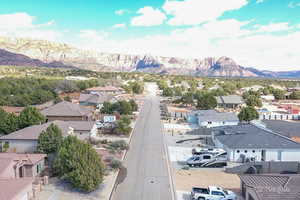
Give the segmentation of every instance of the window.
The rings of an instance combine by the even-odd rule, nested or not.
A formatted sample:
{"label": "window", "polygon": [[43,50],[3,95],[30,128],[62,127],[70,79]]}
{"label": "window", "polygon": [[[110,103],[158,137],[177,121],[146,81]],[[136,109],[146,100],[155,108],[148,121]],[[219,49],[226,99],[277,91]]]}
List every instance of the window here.
{"label": "window", "polygon": [[212,124],[211,120],[210,122],[209,120],[208,124]]}
{"label": "window", "polygon": [[255,150],[251,151],[254,153],[255,153]]}
{"label": "window", "polygon": [[237,153],[240,153],[240,150],[237,150]]}
{"label": "window", "polygon": [[224,124],[227,122],[223,121],[223,125]]}
{"label": "window", "polygon": [[208,156],[203,156],[203,159],[211,159],[211,156],[210,156],[206,155]]}
{"label": "window", "polygon": [[247,153],[247,150],[243,151],[246,153]]}
{"label": "window", "polygon": [[218,191],[212,191],[212,195],[223,196],[225,196],[222,192]]}

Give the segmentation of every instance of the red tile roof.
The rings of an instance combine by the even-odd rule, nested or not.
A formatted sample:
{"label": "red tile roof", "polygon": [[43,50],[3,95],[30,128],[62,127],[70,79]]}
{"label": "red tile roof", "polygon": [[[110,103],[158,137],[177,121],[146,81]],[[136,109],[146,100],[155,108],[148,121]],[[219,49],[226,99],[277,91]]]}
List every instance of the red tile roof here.
{"label": "red tile roof", "polygon": [[[0,179],[0,199],[3,200],[11,200],[16,199],[17,195],[18,195],[22,192],[27,192],[26,189],[32,185],[33,179],[31,178],[23,178],[19,179]],[[32,188],[29,189],[31,189],[30,191],[31,193]]]}

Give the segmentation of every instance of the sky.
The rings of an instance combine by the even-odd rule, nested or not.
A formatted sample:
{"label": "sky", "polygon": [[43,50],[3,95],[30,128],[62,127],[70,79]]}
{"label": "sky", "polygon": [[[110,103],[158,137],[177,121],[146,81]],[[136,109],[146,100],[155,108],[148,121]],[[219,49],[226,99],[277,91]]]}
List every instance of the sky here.
{"label": "sky", "polygon": [[300,0],[71,0],[1,0],[0,13],[0,36],[17,37],[40,39],[66,43],[79,48],[95,50],[110,53],[142,54],[188,58],[198,58],[227,56],[232,58],[242,66],[275,71],[284,70],[300,70]]}

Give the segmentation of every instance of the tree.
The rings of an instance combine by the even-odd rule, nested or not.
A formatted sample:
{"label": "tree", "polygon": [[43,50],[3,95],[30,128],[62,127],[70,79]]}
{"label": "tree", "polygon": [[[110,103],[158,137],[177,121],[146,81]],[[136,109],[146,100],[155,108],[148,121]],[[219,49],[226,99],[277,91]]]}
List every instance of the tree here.
{"label": "tree", "polygon": [[295,99],[296,100],[300,99],[300,91],[295,91],[291,93],[289,97],[291,99]]}
{"label": "tree", "polygon": [[70,182],[72,186],[76,188],[86,192],[90,192],[98,188],[98,186],[103,182],[104,167],[100,157],[90,144],[85,143],[81,141],[74,136],[67,136],[62,142],[58,151],[57,156],[54,163],[54,170],[60,178],[62,178]]}
{"label": "tree", "polygon": [[163,89],[163,91],[162,95],[165,96],[170,97],[174,95],[174,93],[172,89],[173,88],[167,87]]}
{"label": "tree", "polygon": [[72,81],[66,80],[62,80],[64,81],[60,81],[57,86],[57,89],[63,92],[69,93],[72,92],[78,91],[79,89],[76,84]]}
{"label": "tree", "polygon": [[108,114],[112,114],[113,112],[112,108],[112,104],[109,102],[104,102],[102,107],[100,111],[102,112],[100,113]]}
{"label": "tree", "polygon": [[122,117],[121,118],[121,119],[117,121],[116,133],[119,134],[124,134],[126,135],[130,133],[132,129],[130,126],[131,121],[128,117],[124,116]]}
{"label": "tree", "polygon": [[249,106],[242,108],[242,109],[238,115],[239,120],[242,121],[250,122],[251,120],[258,119],[259,117],[259,115],[255,108],[250,106]]}
{"label": "tree", "polygon": [[1,134],[5,134],[5,135],[15,131],[18,130],[19,125],[18,121],[18,117],[12,113],[9,113],[5,112],[1,107],[0,109],[0,136]]}
{"label": "tree", "polygon": [[135,83],[132,83],[131,89],[132,87],[132,92],[135,94],[139,94],[143,93],[144,89],[144,87],[142,83],[138,82],[133,82]]}
{"label": "tree", "polygon": [[138,106],[136,102],[135,102],[132,98],[129,102],[131,106],[132,110],[133,111],[137,111],[138,110]]}
{"label": "tree", "polygon": [[246,102],[247,106],[249,106],[256,107],[254,106],[260,107],[262,106],[262,102],[260,98],[256,96],[252,95],[251,95],[247,97]]}
{"label": "tree", "polygon": [[24,128],[33,125],[37,125],[42,123],[45,122],[45,117],[40,113],[38,109],[30,106],[28,106],[20,113],[19,118],[19,128]]}
{"label": "tree", "polygon": [[181,99],[181,102],[186,105],[193,105],[194,103],[194,97],[193,93],[189,92],[185,94],[184,94]]}
{"label": "tree", "polygon": [[217,101],[215,97],[211,94],[205,94],[200,97],[199,98],[197,102],[197,106],[195,106],[199,109],[205,110],[214,109],[217,105]]}
{"label": "tree", "polygon": [[64,101],[72,102],[72,100],[70,96],[65,96],[64,99]]}
{"label": "tree", "polygon": [[285,92],[282,90],[278,89],[274,89],[273,94],[275,98],[275,99],[280,100],[286,99],[285,98]]}
{"label": "tree", "polygon": [[39,135],[38,139],[38,143],[37,148],[38,152],[47,154],[56,153],[58,150],[61,144],[63,139],[62,132],[57,125],[53,124],[49,124],[51,125],[44,131]]}
{"label": "tree", "polygon": [[120,110],[118,110],[121,115],[128,115],[132,114],[132,107],[130,103],[124,100],[123,101],[119,101],[120,108],[118,109]]}

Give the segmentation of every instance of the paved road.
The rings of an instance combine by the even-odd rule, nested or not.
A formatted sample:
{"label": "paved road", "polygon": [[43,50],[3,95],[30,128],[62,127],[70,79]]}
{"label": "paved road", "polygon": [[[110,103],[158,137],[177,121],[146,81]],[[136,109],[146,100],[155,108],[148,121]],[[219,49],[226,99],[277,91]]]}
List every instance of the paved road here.
{"label": "paved road", "polygon": [[117,187],[116,191],[113,196],[113,200],[170,200],[172,199],[166,157],[164,149],[163,136],[161,132],[161,126],[159,110],[159,101],[157,97],[151,96],[153,97],[148,97],[141,112],[134,131],[129,151],[128,152],[124,164],[127,169],[127,175]]}

